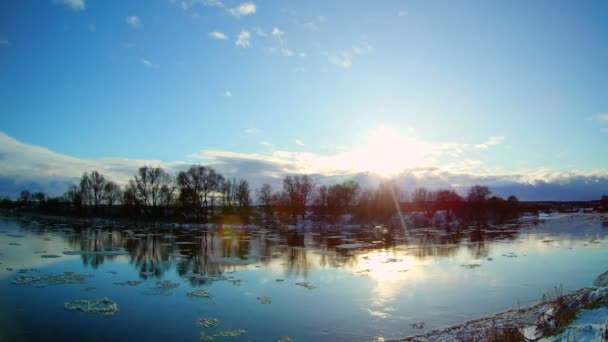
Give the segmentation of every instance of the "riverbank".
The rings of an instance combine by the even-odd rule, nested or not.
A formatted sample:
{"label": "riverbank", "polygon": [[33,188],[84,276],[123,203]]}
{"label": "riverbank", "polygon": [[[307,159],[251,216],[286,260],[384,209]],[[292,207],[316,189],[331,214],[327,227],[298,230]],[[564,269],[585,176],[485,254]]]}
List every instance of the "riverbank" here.
{"label": "riverbank", "polygon": [[545,295],[542,302],[523,308],[516,308],[502,312],[492,316],[468,321],[449,327],[435,330],[422,334],[411,336],[393,341],[408,342],[458,342],[481,341],[539,341],[546,342],[569,341],[594,341],[603,342],[608,340],[608,271],[596,278],[591,287],[585,288],[563,295],[558,287]]}

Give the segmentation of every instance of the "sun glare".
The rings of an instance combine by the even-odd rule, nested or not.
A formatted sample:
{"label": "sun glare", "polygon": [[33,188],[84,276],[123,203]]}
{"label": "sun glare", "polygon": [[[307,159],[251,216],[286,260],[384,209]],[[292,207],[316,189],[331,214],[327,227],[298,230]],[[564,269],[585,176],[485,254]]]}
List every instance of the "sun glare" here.
{"label": "sun glare", "polygon": [[429,166],[429,158],[433,155],[433,151],[429,145],[416,140],[415,138],[400,135],[397,129],[381,126],[371,132],[368,139],[368,146],[363,152],[362,160],[364,161],[363,169],[369,171],[376,173],[384,177],[392,177],[405,169],[425,166]]}

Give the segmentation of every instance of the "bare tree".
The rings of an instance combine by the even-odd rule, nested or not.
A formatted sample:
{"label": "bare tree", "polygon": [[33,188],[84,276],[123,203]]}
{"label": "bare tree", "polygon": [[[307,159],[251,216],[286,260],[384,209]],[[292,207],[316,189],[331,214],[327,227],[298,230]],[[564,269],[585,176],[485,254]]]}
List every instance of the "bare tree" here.
{"label": "bare tree", "polygon": [[134,178],[134,182],[137,195],[139,199],[143,204],[145,206],[150,206],[154,208],[160,204],[163,193],[162,189],[165,187],[165,191],[164,195],[166,196],[166,191],[170,189],[173,184],[173,181],[170,175],[161,167],[154,167],[144,166],[139,168],[137,173]]}
{"label": "bare tree", "polygon": [[82,200],[83,202],[82,194],[78,185],[71,185],[68,189],[63,195],[63,200],[71,204],[74,208],[79,208],[83,205]]}
{"label": "bare tree", "polygon": [[251,204],[251,200],[249,184],[246,180],[241,180],[238,184],[236,191],[236,200],[238,204],[239,207],[244,208],[249,208]]}
{"label": "bare tree", "polygon": [[469,205],[471,218],[476,219],[480,223],[484,219],[486,208],[487,202],[491,194],[490,190],[487,186],[475,185],[469,189],[467,196],[467,201]]}
{"label": "bare tree", "polygon": [[307,174],[302,176],[286,176],[283,181],[283,189],[289,199],[291,209],[292,217],[295,220],[298,214],[304,216],[307,205],[311,199],[315,186],[315,185],[311,178]]}
{"label": "bare tree", "polygon": [[261,188],[256,191],[257,202],[263,207],[264,221],[267,222],[273,217],[272,209],[273,199],[272,187],[268,184],[264,183]]}
{"label": "bare tree", "polygon": [[455,212],[459,211],[463,208],[464,200],[455,190],[438,190],[436,193],[437,210],[444,210],[446,213],[446,218],[449,222],[451,220]]}
{"label": "bare tree", "polygon": [[422,211],[427,218],[431,220],[434,216],[436,211],[436,193],[423,187],[415,189],[412,195],[412,199],[418,210]]}
{"label": "bare tree", "polygon": [[122,195],[122,192],[119,185],[116,183],[112,181],[107,181],[103,189],[103,197],[105,204],[111,207],[112,206],[119,203],[121,199]]}
{"label": "bare tree", "polygon": [[199,165],[191,166],[187,171],[182,171],[178,174],[177,183],[180,190],[180,201],[184,204],[190,206],[198,216],[199,209],[202,208],[202,215],[205,222],[208,217],[210,206],[212,206],[215,193],[221,192],[221,185],[223,181],[223,177],[212,168]]}
{"label": "bare tree", "polygon": [[39,204],[46,202],[47,196],[44,192],[36,192],[31,195],[31,199]]}
{"label": "bare tree", "polygon": [[103,197],[103,190],[106,183],[105,177],[97,171],[95,170],[89,174],[85,172],[82,177],[80,183],[80,191],[82,196],[83,204],[96,207],[96,208],[102,203]]}

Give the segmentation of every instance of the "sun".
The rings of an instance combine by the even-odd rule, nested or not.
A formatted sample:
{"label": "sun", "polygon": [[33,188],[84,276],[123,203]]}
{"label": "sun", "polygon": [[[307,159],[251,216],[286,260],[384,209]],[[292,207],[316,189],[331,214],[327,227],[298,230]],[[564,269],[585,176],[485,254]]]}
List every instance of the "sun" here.
{"label": "sun", "polygon": [[364,166],[365,169],[387,178],[394,176],[406,169],[428,165],[428,157],[431,153],[427,145],[411,137],[400,135],[396,129],[384,126],[380,126],[372,131],[368,138],[368,145],[363,154]]}

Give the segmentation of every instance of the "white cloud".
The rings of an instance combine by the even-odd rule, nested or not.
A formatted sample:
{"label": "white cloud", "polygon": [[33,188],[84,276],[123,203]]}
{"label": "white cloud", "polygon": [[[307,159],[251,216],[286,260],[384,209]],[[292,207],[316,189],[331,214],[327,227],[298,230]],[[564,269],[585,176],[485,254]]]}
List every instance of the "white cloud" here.
{"label": "white cloud", "polygon": [[138,16],[134,15],[132,16],[127,16],[125,20],[127,24],[136,29],[141,28],[142,24],[141,20]]}
{"label": "white cloud", "polygon": [[283,56],[290,57],[294,56],[295,53],[291,50],[286,48],[281,48],[281,52]]}
{"label": "white cloud", "polygon": [[156,64],[147,59],[141,59],[142,64],[147,67],[150,68],[157,68],[160,67]]}
{"label": "white cloud", "polygon": [[200,4],[207,7],[216,7],[221,8],[225,5],[221,2],[223,1],[216,0],[186,0],[178,2],[178,4],[182,9],[187,11],[188,10],[194,6]]}
{"label": "white cloud", "polygon": [[492,137],[491,137],[486,141],[482,143],[478,144],[475,145],[475,148],[480,149],[486,149],[492,146],[500,144],[505,140],[505,136],[494,136]]}
{"label": "white cloud", "polygon": [[260,130],[254,127],[252,127],[245,129],[243,132],[248,135],[260,134]]}
{"label": "white cloud", "polygon": [[[76,182],[83,172],[89,172],[93,170],[98,170],[111,180],[124,186],[134,174],[137,168],[144,165],[161,166],[172,172],[186,163],[180,162],[164,162],[157,160],[136,160],[120,158],[82,159],[69,156],[52,151],[44,147],[26,144],[18,141],[0,131],[0,178],[9,179],[16,185],[36,183],[45,191],[52,195],[58,195],[67,190],[68,185]],[[10,189],[0,187],[0,193],[9,194]]]}
{"label": "white cloud", "polygon": [[303,146],[305,146],[304,142],[298,139],[295,139],[295,141],[296,145]]}
{"label": "white cloud", "polygon": [[256,27],[253,27],[253,30],[256,34],[257,35],[261,37],[266,37],[267,35],[267,34],[263,29],[258,26],[254,26]]}
{"label": "white cloud", "polygon": [[224,33],[217,31],[213,31],[209,33],[209,36],[213,39],[222,40],[226,40],[229,38]]}
{"label": "white cloud", "polygon": [[261,140],[260,145],[264,146],[268,148],[274,148],[274,144],[271,143],[267,141],[262,141]]}
{"label": "white cloud", "polygon": [[399,17],[403,17],[407,16],[408,12],[405,10],[402,9],[398,11],[397,14]]}
{"label": "white cloud", "polygon": [[328,60],[333,64],[343,68],[347,69],[351,68],[353,63],[352,58],[352,56],[347,54],[339,54],[337,55],[328,55]]}
{"label": "white cloud", "polygon": [[85,9],[86,7],[86,1],[84,0],[55,0],[55,3],[60,4],[66,6],[75,11],[81,11]]}
{"label": "white cloud", "polygon": [[366,42],[364,42],[350,48],[337,53],[324,53],[327,57],[329,62],[340,67],[347,69],[351,68],[353,64],[354,59],[358,56],[370,53],[372,52],[372,48],[370,44]]}
{"label": "white cloud", "polygon": [[304,27],[308,30],[314,32],[319,30],[319,27],[313,22],[308,22],[304,24]]}
{"label": "white cloud", "polygon": [[244,16],[254,14],[256,11],[256,5],[252,2],[244,2],[246,3],[241,3],[239,6],[229,9],[228,12],[233,15],[238,17],[240,16]]}
{"label": "white cloud", "polygon": [[276,27],[272,29],[271,35],[279,39],[282,39],[283,35],[284,37],[285,32]]}
{"label": "white cloud", "polygon": [[226,97],[230,97],[232,96],[232,92],[230,90],[226,90],[224,93],[225,98]]}
{"label": "white cloud", "polygon": [[251,46],[250,40],[251,36],[250,32],[246,30],[242,30],[238,36],[237,40],[235,42],[236,45],[241,47],[243,48],[247,48]]}

